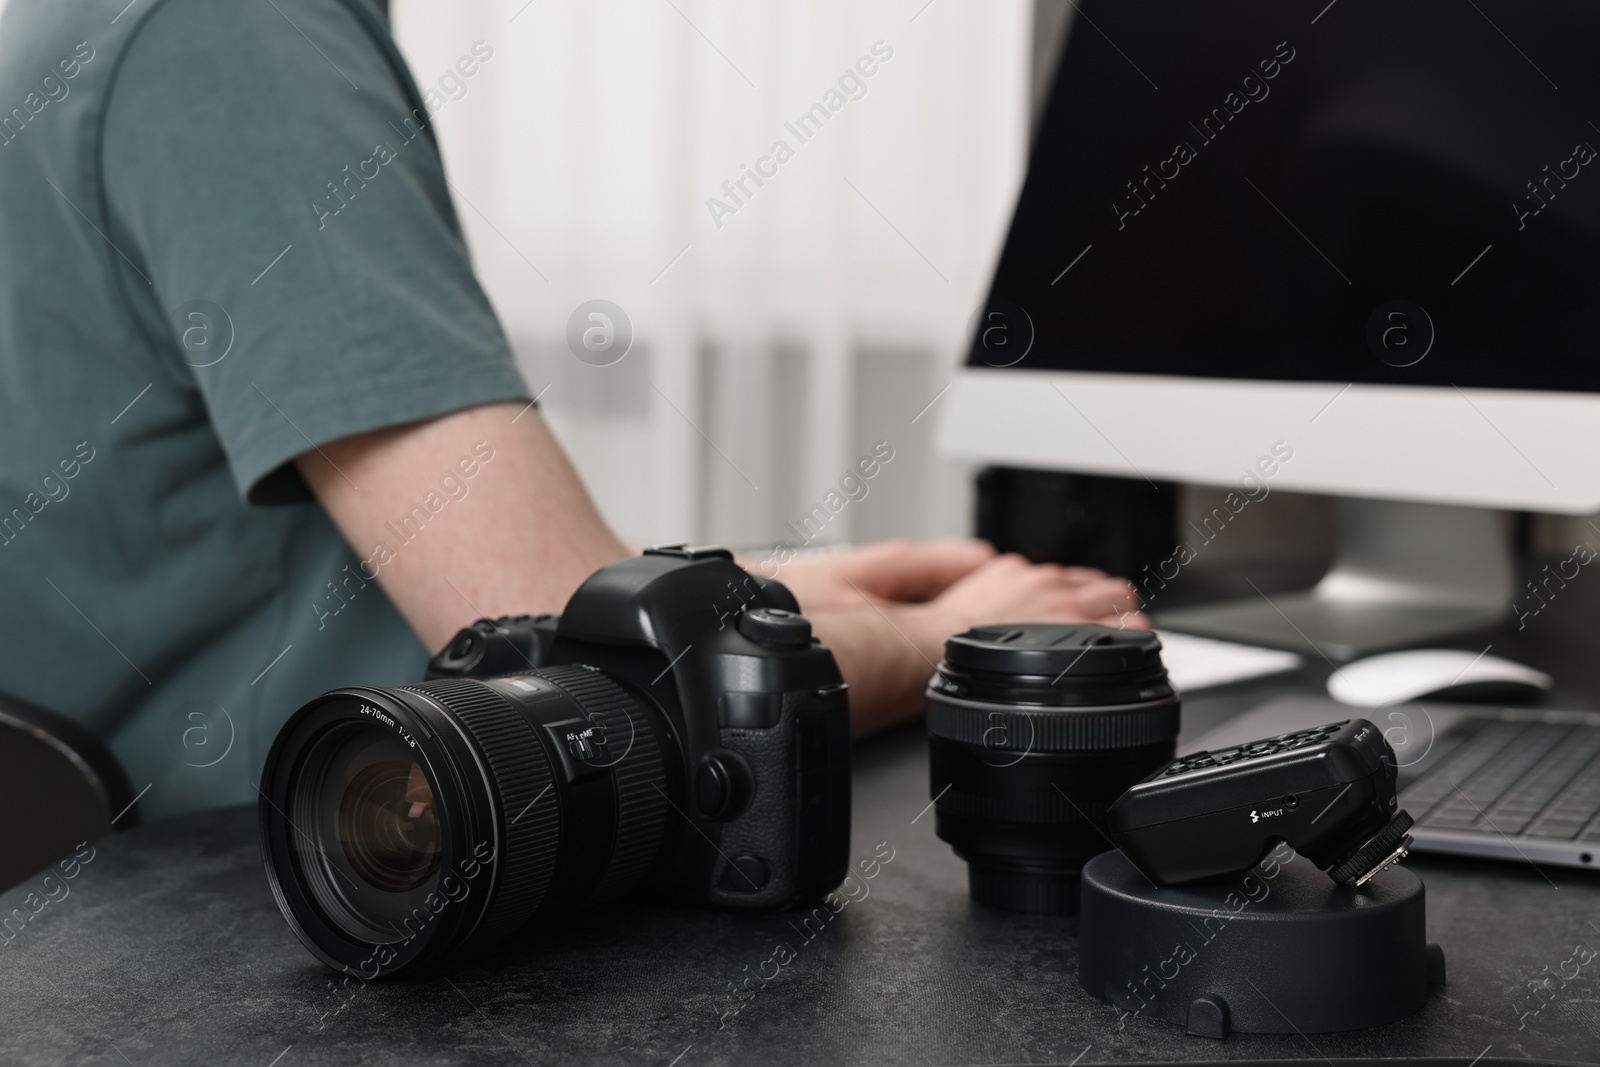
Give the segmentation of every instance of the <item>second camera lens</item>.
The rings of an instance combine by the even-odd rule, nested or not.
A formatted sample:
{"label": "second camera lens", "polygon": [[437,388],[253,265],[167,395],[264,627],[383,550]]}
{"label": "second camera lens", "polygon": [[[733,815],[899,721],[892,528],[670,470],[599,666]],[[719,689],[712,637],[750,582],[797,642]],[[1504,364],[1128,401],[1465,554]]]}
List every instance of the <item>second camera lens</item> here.
{"label": "second camera lens", "polygon": [[1106,834],[1105,811],[1124,790],[1173,759],[1181,709],[1161,661],[1159,640],[1154,634],[1089,625],[1028,624],[977,628],[947,640],[945,656],[927,692],[931,787],[936,803],[937,833],[969,864],[969,885],[975,901],[1021,912],[1070,913],[1077,910],[1079,873],[1085,860],[1112,847]]}

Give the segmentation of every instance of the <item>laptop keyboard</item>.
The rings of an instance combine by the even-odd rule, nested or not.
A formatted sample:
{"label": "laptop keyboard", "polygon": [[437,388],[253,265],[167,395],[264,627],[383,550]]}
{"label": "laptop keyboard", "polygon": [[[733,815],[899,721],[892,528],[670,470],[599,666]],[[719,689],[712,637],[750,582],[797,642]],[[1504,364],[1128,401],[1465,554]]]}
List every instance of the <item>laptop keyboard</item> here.
{"label": "laptop keyboard", "polygon": [[1481,719],[1464,722],[1436,741],[1430,768],[1400,792],[1400,802],[1421,828],[1494,833],[1600,844],[1600,726]]}

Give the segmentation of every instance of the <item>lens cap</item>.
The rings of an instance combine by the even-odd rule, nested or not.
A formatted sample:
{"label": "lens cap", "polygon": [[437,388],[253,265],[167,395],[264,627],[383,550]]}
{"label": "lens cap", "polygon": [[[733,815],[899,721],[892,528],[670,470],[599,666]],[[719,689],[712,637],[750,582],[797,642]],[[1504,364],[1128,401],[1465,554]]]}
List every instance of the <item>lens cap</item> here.
{"label": "lens cap", "polygon": [[1116,674],[1160,669],[1160,639],[1152,632],[1125,630],[1091,624],[1060,624],[1036,623],[1010,626],[980,626],[947,639],[945,655],[948,665],[965,670],[1003,674],[1057,677]]}

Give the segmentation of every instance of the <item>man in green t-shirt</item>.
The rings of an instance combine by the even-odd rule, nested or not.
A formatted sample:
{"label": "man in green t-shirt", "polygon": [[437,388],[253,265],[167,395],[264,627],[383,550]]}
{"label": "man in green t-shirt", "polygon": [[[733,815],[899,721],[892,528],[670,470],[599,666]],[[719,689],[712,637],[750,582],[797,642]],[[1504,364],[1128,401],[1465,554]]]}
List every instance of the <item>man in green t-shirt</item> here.
{"label": "man in green t-shirt", "polygon": [[[584,576],[628,551],[606,526],[535,408],[467,258],[427,113],[374,0],[9,0],[0,30],[0,691],[69,716],[104,736],[128,773],[145,818],[249,799],[278,724],[304,700],[335,685],[419,679],[428,651],[477,616],[559,609]],[[841,661],[862,731],[912,713],[945,634],[979,622],[1116,616],[1140,626],[1130,587],[1092,571],[1030,566],[974,542],[879,546],[786,564],[781,573]]]}

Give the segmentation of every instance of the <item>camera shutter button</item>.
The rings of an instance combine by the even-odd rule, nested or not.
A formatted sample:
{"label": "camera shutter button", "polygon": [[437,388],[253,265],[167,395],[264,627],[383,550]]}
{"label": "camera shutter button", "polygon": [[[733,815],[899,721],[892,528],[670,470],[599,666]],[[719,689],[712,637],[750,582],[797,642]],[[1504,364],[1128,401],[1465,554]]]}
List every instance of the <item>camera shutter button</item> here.
{"label": "camera shutter button", "polygon": [[807,649],[811,642],[811,626],[808,620],[797,613],[777,608],[755,608],[742,612],[737,623],[739,632],[756,644],[773,649]]}

